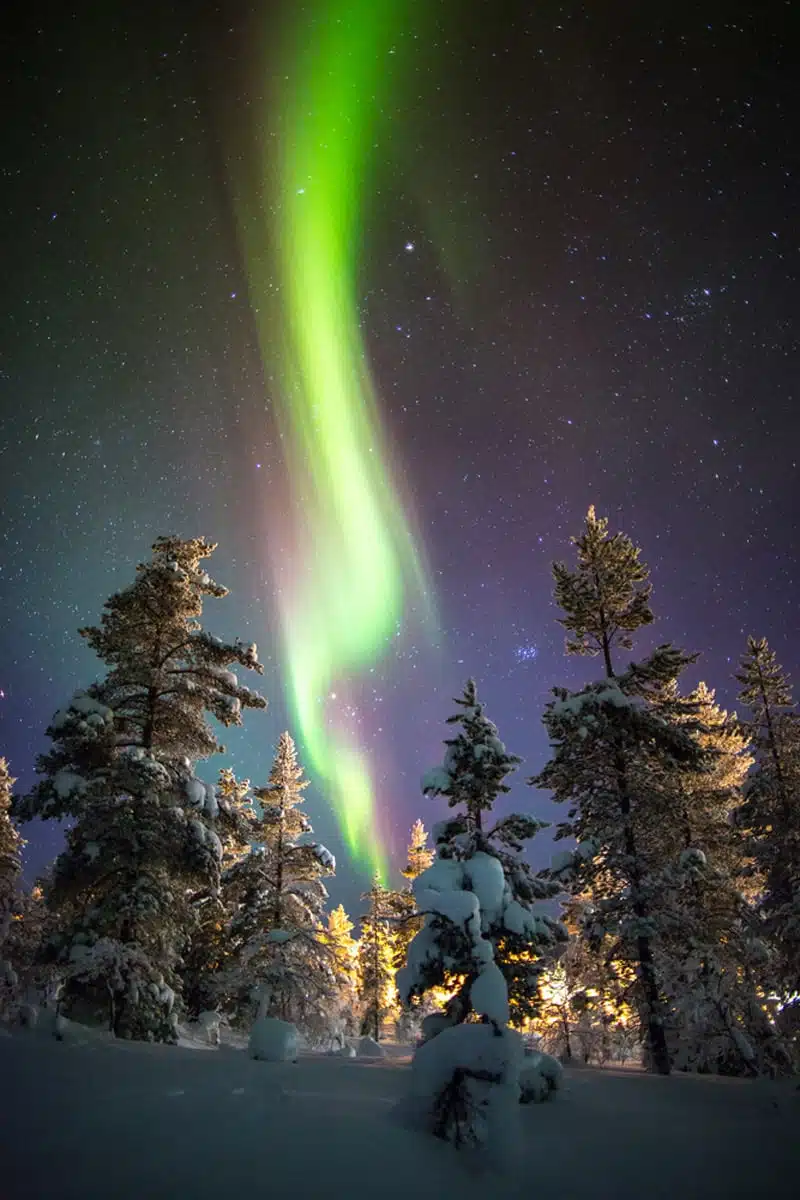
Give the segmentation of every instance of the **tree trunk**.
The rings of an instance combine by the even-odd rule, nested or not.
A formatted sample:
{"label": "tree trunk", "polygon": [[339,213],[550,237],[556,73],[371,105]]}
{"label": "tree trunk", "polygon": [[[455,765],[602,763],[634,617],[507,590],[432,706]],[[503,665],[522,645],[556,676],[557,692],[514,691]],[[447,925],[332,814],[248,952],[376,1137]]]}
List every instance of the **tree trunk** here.
{"label": "tree trunk", "polygon": [[[647,1036],[652,1066],[656,1073],[670,1075],[670,1059],[662,1015],[662,1007],[650,937],[640,933],[636,939],[639,979],[645,1004]],[[624,834],[625,850],[630,861],[629,880],[633,897],[632,908],[638,922],[648,921],[649,915],[646,905],[641,897],[641,875],[638,864],[634,834],[630,824],[631,806],[623,754],[618,751],[615,764],[621,810],[624,822]]]}

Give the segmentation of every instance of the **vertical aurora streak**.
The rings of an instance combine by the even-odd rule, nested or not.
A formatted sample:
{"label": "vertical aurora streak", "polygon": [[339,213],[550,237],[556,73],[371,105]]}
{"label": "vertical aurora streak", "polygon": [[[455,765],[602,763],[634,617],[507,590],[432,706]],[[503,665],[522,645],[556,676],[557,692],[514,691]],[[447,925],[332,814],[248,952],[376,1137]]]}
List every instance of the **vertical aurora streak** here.
{"label": "vertical aurora streak", "polygon": [[[410,0],[322,0],[299,11],[282,106],[279,169],[264,156],[261,197],[275,196],[272,239],[276,247],[284,346],[279,418],[290,493],[288,536],[291,561],[290,582],[281,581],[279,600],[284,642],[284,667],[292,710],[310,767],[329,792],[350,854],[363,865],[385,877],[386,861],[368,756],[355,731],[329,710],[328,697],[347,694],[348,683],[381,660],[411,609],[424,616],[429,592],[412,531],[392,479],[359,321],[357,275],[366,185],[379,114],[386,103],[398,27],[408,18]],[[253,253],[253,209],[245,242],[255,311],[263,282],[254,268],[260,256]],[[262,329],[262,346],[274,331]]]}

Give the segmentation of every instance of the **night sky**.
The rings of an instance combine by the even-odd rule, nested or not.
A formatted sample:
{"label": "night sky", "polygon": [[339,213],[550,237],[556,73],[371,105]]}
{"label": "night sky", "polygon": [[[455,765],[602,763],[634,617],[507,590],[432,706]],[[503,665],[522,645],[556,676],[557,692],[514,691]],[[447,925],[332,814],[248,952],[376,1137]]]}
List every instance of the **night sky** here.
{"label": "night sky", "polygon": [[[652,569],[657,624],[638,650],[669,639],[703,655],[689,682],[704,678],[731,705],[734,667],[748,633],[765,635],[797,679],[799,403],[795,395],[798,256],[797,48],[791,3],[535,4],[428,0],[418,25],[399,30],[412,70],[381,137],[364,203],[360,309],[393,458],[435,582],[442,634],[439,650],[407,638],[372,671],[361,718],[379,770],[379,803],[389,808],[398,864],[412,819],[439,820],[444,805],[419,796],[419,774],[438,759],[451,699],[471,672],[506,743],[526,761],[507,805],[555,817],[549,798],[523,786],[548,752],[540,718],[550,687],[588,681],[597,664],[566,659],[551,597],[550,561],[565,556],[590,502],[639,542]],[[259,643],[269,708],[225,736],[228,764],[262,784],[286,713],[265,529],[284,488],[274,405],[282,380],[258,346],[231,201],[229,163],[247,172],[254,138],[279,138],[270,103],[273,79],[285,73],[276,47],[281,5],[187,4],[48,5],[18,3],[2,49],[0,469],[0,749],[26,787],[51,713],[97,672],[76,628],[97,619],[106,596],[127,583],[157,535],[172,532],[219,541],[210,571],[232,594],[206,607],[207,629]],[[316,831],[341,860],[331,894],[355,911],[366,879],[352,870],[323,792],[307,793]],[[28,826],[27,875],[31,878],[58,852],[59,831]],[[533,852],[538,863],[550,852],[544,835]]]}

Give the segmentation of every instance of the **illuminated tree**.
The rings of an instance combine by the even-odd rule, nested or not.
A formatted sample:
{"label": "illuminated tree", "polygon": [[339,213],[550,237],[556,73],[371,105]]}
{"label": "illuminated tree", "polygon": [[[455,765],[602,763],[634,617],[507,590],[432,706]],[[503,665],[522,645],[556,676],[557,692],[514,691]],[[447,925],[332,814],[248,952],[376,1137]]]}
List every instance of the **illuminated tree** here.
{"label": "illuminated tree", "polygon": [[368,908],[361,920],[361,934],[358,946],[358,991],[361,1002],[361,1033],[372,1037],[379,1043],[384,1022],[396,1013],[397,993],[395,985],[395,931],[391,918],[395,915],[388,890],[382,887],[376,877],[369,892],[362,894],[362,900],[368,901]]}
{"label": "illuminated tree", "polygon": [[767,935],[777,952],[774,981],[784,1005],[793,1005],[800,1011],[800,879],[800,717],[792,695],[790,683],[765,639],[750,638],[737,678],[742,687],[740,698],[752,714],[747,727],[755,750],[756,768],[745,787],[745,799],[738,820],[748,835],[749,846],[763,881],[761,900]]}
{"label": "illuminated tree", "polygon": [[763,924],[753,900],[754,884],[744,838],[732,819],[739,805],[752,760],[746,735],[739,723],[716,704],[713,692],[702,684],[687,698],[692,706],[692,723],[700,722],[692,735],[704,752],[703,770],[681,772],[677,779],[665,770],[659,782],[679,838],[672,870],[665,873],[660,906],[667,918],[656,950],[673,1017],[668,1034],[675,1063],[683,1068],[741,1074],[769,1071],[786,1065],[786,1053],[765,1014],[759,984],[768,971],[770,954],[763,937]]}
{"label": "illuminated tree", "polygon": [[355,1032],[354,1015],[357,1007],[358,991],[358,966],[359,942],[351,936],[354,926],[342,904],[328,913],[322,941],[331,948],[333,963],[333,970],[336,986],[336,1000],[339,1011],[339,1022],[343,1032]]}
{"label": "illuminated tree", "polygon": [[0,953],[5,942],[18,889],[21,864],[22,839],[12,823],[10,816],[12,786],[15,780],[10,774],[5,758],[0,758]]}
{"label": "illuminated tree", "polygon": [[180,960],[195,926],[194,895],[218,890],[222,847],[216,827],[220,810],[214,788],[195,777],[194,762],[222,750],[207,717],[226,725],[241,725],[243,709],[265,708],[264,699],[240,683],[231,665],[262,673],[254,646],[224,642],[205,632],[200,623],[205,598],[226,596],[226,589],[212,581],[202,565],[215,548],[203,539],[181,540],[170,536],[154,543],[152,559],[138,567],[135,582],[107,600],[100,625],[79,631],[109,669],[104,680],[79,693],[55,716],[47,732],[53,747],[37,763],[40,782],[14,806],[20,818],[67,819],[74,821],[47,888],[47,900],[59,917],[59,933],[49,949],[65,980],[62,1003],[68,1014],[95,1021],[102,1013],[117,1035],[174,1041]]}
{"label": "illuminated tree", "polygon": [[314,1020],[329,1000],[333,986],[332,959],[322,935],[322,913],[328,893],[322,880],[335,872],[335,859],[321,843],[300,840],[313,832],[308,816],[300,807],[309,781],[304,779],[293,739],[287,731],[280,736],[267,785],[253,791],[262,812],[252,829],[256,845],[234,863],[225,874],[225,894],[230,914],[225,927],[230,963],[220,975],[220,986],[230,999],[240,1020],[252,1014],[252,998],[257,996],[258,1016],[276,1017],[301,1024]]}
{"label": "illuminated tree", "polygon": [[[691,726],[677,723],[688,709],[672,689],[692,657],[669,646],[659,646],[648,658],[617,675],[614,665],[614,650],[631,648],[633,632],[653,622],[647,567],[639,561],[640,551],[621,532],[609,537],[608,522],[589,509],[583,534],[573,540],[577,553],[576,569],[554,563],[555,599],[565,615],[559,621],[567,629],[567,653],[601,657],[605,678],[575,693],[557,687],[544,715],[554,757],[530,783],[552,791],[556,802],[568,804],[568,817],[558,827],[556,838],[577,837],[578,850],[566,856],[562,871],[555,871],[575,895],[587,892],[591,896],[595,929],[608,929],[625,942],[637,970],[638,1004],[652,1068],[663,1075],[670,1072],[664,988],[658,974],[655,947],[660,931],[658,908],[665,866],[672,860],[664,841],[671,822],[657,785],[666,769],[674,780],[702,765],[702,752],[691,736]],[[660,701],[658,715],[653,710],[653,699]]]}
{"label": "illuminated tree", "polygon": [[430,866],[435,857],[435,851],[428,844],[428,834],[422,821],[418,817],[413,824],[407,854],[407,864],[400,873],[411,883]]}

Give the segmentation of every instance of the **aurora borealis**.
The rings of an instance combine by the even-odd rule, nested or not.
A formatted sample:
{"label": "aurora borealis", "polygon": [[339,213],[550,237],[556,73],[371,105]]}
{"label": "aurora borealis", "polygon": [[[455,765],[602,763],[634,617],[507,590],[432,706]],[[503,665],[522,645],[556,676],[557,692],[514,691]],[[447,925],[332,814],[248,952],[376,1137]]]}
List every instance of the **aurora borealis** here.
{"label": "aurora borealis", "polygon": [[[163,532],[218,541],[211,568],[232,594],[206,611],[209,630],[258,642],[269,709],[224,738],[229,766],[263,784],[278,734],[290,728],[312,784],[306,794],[316,833],[340,862],[330,893],[353,913],[377,857],[397,871],[413,819],[440,820],[445,805],[419,796],[419,774],[439,759],[452,699],[471,672],[509,749],[526,759],[508,804],[551,820],[553,807],[522,784],[548,753],[540,716],[552,685],[583,682],[592,665],[567,661],[551,601],[550,561],[565,556],[590,502],[637,540],[654,571],[655,638],[702,652],[697,671],[734,708],[733,667],[748,632],[765,635],[796,680],[800,667],[787,613],[800,571],[796,533],[798,414],[793,362],[798,198],[788,113],[795,90],[790,7],[770,2],[749,14],[722,0],[625,11],[597,5],[352,0],[350,23],[323,22],[339,8],[321,3],[143,3],[126,9],[48,0],[13,11],[1,49],[6,85],[0,232],[3,240],[0,480],[0,752],[26,787],[51,714],[97,670],[79,635]],[[63,833],[33,825],[26,854],[31,875],[54,858]]]}
{"label": "aurora borealis", "polygon": [[[255,311],[271,312],[260,293],[263,256],[255,250],[271,233],[284,303],[285,343],[279,410],[288,490],[289,520],[268,521],[268,535],[289,548],[292,565],[287,585],[276,575],[283,637],[285,677],[297,726],[312,772],[327,786],[348,849],[359,862],[386,878],[387,865],[369,760],[353,728],[340,718],[352,675],[380,660],[413,606],[419,618],[430,599],[421,561],[392,478],[369,361],[360,326],[357,289],[361,232],[373,141],[390,76],[387,67],[397,25],[408,16],[409,0],[324,0],[294,14],[293,53],[288,72],[277,173],[265,147],[264,177],[257,197],[268,198],[272,179],[277,178],[273,229],[262,204],[245,204],[244,247]],[[267,357],[273,330],[262,330],[262,344]]]}

